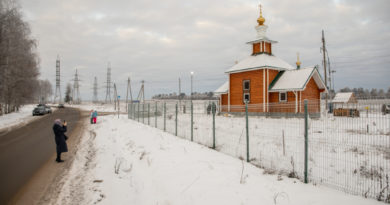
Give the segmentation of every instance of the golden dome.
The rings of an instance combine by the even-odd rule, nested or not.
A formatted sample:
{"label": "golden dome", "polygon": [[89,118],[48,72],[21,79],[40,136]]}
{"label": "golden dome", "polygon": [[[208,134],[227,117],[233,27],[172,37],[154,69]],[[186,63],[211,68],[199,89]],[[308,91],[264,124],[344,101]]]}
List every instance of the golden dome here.
{"label": "golden dome", "polygon": [[262,7],[263,6],[259,5],[260,9],[260,17],[257,19],[258,25],[263,25],[265,21],[265,18],[263,18],[262,13]]}
{"label": "golden dome", "polygon": [[299,59],[299,53],[297,53],[297,60],[296,64],[299,68],[301,64],[301,63]]}

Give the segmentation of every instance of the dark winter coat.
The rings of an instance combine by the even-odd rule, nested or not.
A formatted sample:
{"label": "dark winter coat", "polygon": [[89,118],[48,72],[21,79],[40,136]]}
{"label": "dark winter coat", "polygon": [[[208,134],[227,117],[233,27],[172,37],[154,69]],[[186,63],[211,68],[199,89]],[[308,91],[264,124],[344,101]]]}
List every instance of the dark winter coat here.
{"label": "dark winter coat", "polygon": [[67,130],[67,127],[65,126],[61,126],[57,124],[54,124],[53,129],[55,136],[55,140],[57,153],[65,152],[69,151],[68,150],[67,146],[66,141],[68,137],[64,134]]}

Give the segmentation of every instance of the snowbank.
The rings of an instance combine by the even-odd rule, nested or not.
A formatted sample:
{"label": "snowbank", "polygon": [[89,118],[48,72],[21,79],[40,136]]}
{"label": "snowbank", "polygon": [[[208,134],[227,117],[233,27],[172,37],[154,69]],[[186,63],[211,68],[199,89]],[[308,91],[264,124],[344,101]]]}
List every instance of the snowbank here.
{"label": "snowbank", "polygon": [[109,116],[99,117],[97,124],[89,126],[80,145],[76,158],[69,174],[64,180],[64,187],[55,204],[91,204],[95,203],[106,204],[298,204],[383,204],[376,201],[356,196],[347,195],[341,192],[324,187],[319,187],[304,184],[297,180],[283,176],[263,174],[263,170],[247,163],[186,140],[181,139],[159,130],[128,119],[126,115],[121,115],[119,120],[116,116]]}
{"label": "snowbank", "polygon": [[9,127],[20,124],[25,124],[30,121],[34,119],[33,115],[32,117],[32,112],[34,108],[37,105],[24,105],[26,106],[22,106],[18,112],[15,112],[8,114],[0,116],[0,129],[2,129],[8,127]]}

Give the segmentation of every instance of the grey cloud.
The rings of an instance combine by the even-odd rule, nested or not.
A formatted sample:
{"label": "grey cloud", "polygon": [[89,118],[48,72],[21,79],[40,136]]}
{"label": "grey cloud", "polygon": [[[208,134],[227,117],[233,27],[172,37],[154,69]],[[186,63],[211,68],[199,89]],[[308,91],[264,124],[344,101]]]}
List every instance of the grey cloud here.
{"label": "grey cloud", "polygon": [[[134,92],[139,88],[141,80],[145,80],[147,98],[157,93],[177,91],[177,79],[181,77],[184,91],[189,93],[189,71],[195,71],[195,91],[212,91],[226,80],[224,71],[237,61],[249,55],[251,47],[244,43],[256,37],[254,28],[258,14],[257,2],[241,0],[213,1],[202,0],[194,1],[170,0],[165,1],[89,0],[48,1],[44,0],[21,0],[21,4],[26,20],[30,22],[33,34],[39,41],[38,51],[41,57],[41,68],[42,78],[48,78],[54,85],[55,71],[55,60],[58,53],[61,57],[63,82],[62,87],[73,78],[74,69],[78,68],[82,80],[81,91],[83,99],[91,99],[93,78],[97,76],[101,88],[99,94],[100,99],[105,97],[104,88],[107,64],[111,61],[113,81],[117,83],[120,93],[125,93],[127,76],[132,77]],[[390,74],[388,67],[390,54],[390,26],[388,22],[390,5],[387,0],[364,1],[340,0],[331,1],[309,0],[291,1],[287,0],[271,1],[263,1],[263,14],[269,27],[267,36],[280,42],[274,46],[274,54],[294,65],[296,58],[296,52],[299,52],[304,66],[321,64],[321,30],[325,29],[328,50],[332,66],[336,71],[336,87],[355,86],[386,88],[390,85],[386,77]]]}

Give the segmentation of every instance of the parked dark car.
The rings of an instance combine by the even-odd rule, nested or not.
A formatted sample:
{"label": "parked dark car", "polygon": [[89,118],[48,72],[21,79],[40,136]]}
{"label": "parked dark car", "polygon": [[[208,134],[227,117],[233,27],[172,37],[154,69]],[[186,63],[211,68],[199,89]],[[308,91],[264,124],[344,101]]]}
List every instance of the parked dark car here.
{"label": "parked dark car", "polygon": [[58,108],[65,108],[64,104],[60,104],[59,103]]}
{"label": "parked dark car", "polygon": [[44,106],[39,106],[35,108],[34,109],[32,113],[33,116],[38,115],[42,115],[46,114],[47,111],[46,110]]}

